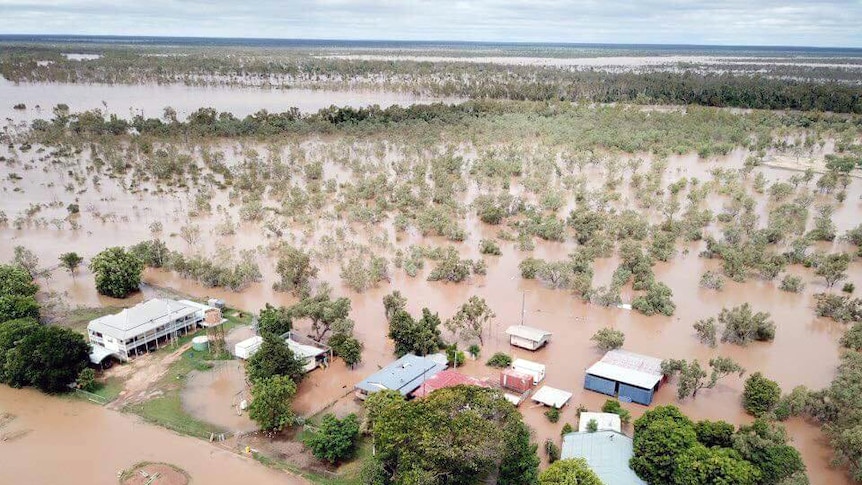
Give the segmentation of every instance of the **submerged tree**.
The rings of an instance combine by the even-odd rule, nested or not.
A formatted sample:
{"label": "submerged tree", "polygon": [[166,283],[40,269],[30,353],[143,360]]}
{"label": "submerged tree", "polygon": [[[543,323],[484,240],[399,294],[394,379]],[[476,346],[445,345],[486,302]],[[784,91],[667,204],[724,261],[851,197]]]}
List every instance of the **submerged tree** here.
{"label": "submerged tree", "polygon": [[62,267],[68,271],[70,275],[74,278],[77,273],[77,269],[83,261],[83,258],[74,252],[68,252],[60,255],[59,259]]}
{"label": "submerged tree", "polygon": [[287,291],[297,296],[303,297],[308,295],[311,290],[311,280],[317,277],[319,269],[313,265],[309,254],[291,246],[286,245],[281,248],[279,258],[276,267],[276,272],[281,280],[273,286],[278,291]]}
{"label": "submerged tree", "polygon": [[612,328],[602,328],[595,333],[590,339],[595,342],[597,347],[602,351],[606,351],[618,349],[622,347],[625,340],[625,336],[623,332]]}
{"label": "submerged tree", "polygon": [[124,298],[133,292],[138,290],[140,283],[143,264],[139,259],[121,247],[112,247],[102,251],[91,260],[90,267],[95,276],[96,288],[100,294],[116,298]]}
{"label": "submerged tree", "polygon": [[709,389],[714,388],[720,379],[734,373],[738,373],[740,377],[744,374],[745,370],[730,358],[718,357],[709,361],[709,365],[712,370],[707,381],[707,373],[696,359],[692,361],[670,359],[663,361],[661,365],[663,374],[668,377],[679,376],[677,385],[678,391],[678,398],[682,400],[690,396],[694,398],[701,389],[705,388]]}
{"label": "submerged tree", "polygon": [[486,324],[496,315],[487,304],[485,300],[476,296],[471,296],[467,302],[462,305],[452,318],[447,321],[445,325],[452,332],[460,335],[465,340],[469,342],[477,338],[481,346],[484,345],[483,333]]}
{"label": "submerged tree", "polygon": [[753,313],[750,304],[746,303],[740,306],[729,309],[722,309],[717,320],[724,325],[721,341],[744,345],[753,340],[760,341],[772,341],[775,336],[775,325],[772,321],[769,313],[761,312]]}

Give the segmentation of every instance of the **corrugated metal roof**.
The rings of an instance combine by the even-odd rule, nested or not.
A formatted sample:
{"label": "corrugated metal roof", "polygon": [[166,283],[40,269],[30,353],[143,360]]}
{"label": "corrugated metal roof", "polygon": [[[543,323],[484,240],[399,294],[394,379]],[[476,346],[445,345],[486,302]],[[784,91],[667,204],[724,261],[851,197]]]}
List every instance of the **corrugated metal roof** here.
{"label": "corrugated metal roof", "polygon": [[586,432],[588,423],[592,420],[595,420],[597,424],[597,431],[612,431],[621,432],[621,420],[619,415],[613,413],[595,412],[581,412],[579,416],[579,432]]}
{"label": "corrugated metal roof", "polygon": [[571,398],[573,394],[569,392],[548,386],[544,386],[536,392],[531,398],[533,401],[557,408],[562,408]]}
{"label": "corrugated metal roof", "polygon": [[157,298],[139,304],[115,314],[101,317],[91,321],[88,325],[88,330],[96,331],[123,341],[131,337],[143,334],[174,320],[196,313],[199,309],[174,300]]}
{"label": "corrugated metal roof", "polygon": [[509,335],[515,336],[538,342],[548,336],[553,334],[550,332],[532,327],[521,325],[507,327],[506,333]]}
{"label": "corrugated metal roof", "polygon": [[474,377],[468,376],[453,370],[443,370],[425,381],[413,392],[413,396],[418,398],[423,397],[432,392],[439,389],[461,385],[472,385],[482,387],[489,387],[486,383]]}
{"label": "corrugated metal roof", "polygon": [[599,377],[625,383],[646,389],[652,389],[663,377],[661,370],[661,360],[656,358],[621,350],[613,350],[606,353],[602,359],[587,369],[587,373]]}
{"label": "corrugated metal roof", "polygon": [[411,354],[407,354],[355,385],[356,388],[370,393],[385,389],[395,390],[406,396],[417,388],[425,381],[446,368],[446,366],[435,362],[433,360]]}
{"label": "corrugated metal roof", "polygon": [[561,459],[576,458],[584,458],[589,466],[599,477],[604,485],[647,485],[629,467],[629,461],[633,454],[632,440],[628,436],[612,431],[599,431],[592,433],[571,433],[564,436],[561,454]]}

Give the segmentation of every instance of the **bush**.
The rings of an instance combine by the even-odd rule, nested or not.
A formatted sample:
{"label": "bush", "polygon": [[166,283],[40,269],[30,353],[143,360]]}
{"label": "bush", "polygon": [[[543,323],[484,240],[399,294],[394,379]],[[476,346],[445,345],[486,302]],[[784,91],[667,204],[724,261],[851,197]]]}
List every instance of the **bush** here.
{"label": "bush", "polygon": [[803,282],[801,277],[792,275],[785,275],[780,284],[779,289],[783,291],[795,293],[799,293],[803,290],[805,285]]}
{"label": "bush", "polygon": [[672,316],[675,310],[675,305],[672,300],[673,294],[671,289],[663,283],[658,282],[654,282],[647,290],[646,294],[639,296],[633,300],[632,307],[647,316],[651,316],[659,313],[668,316]]}
{"label": "bush", "polygon": [[310,448],[315,457],[333,464],[341,462],[349,458],[353,455],[359,434],[359,422],[357,416],[352,413],[340,420],[330,413],[326,413],[321,419],[321,423],[315,432],[304,440],[304,444]]}
{"label": "bush", "polygon": [[631,414],[629,411],[622,407],[619,401],[614,399],[607,399],[602,407],[602,412],[616,414],[620,416],[620,419],[623,424],[628,424],[631,419]]}
{"label": "bush", "polygon": [[553,463],[559,460],[561,452],[559,447],[549,438],[545,440],[544,446],[545,452],[548,458],[549,463]]}
{"label": "bush", "polygon": [[96,379],[95,371],[90,368],[84,368],[79,374],[76,381],[78,388],[88,392],[92,392],[96,388],[96,384],[95,377]]}
{"label": "bush", "polygon": [[481,254],[492,255],[496,255],[498,256],[502,254],[501,250],[499,246],[495,241],[486,239],[481,239],[479,245],[479,250]]}
{"label": "bush", "polygon": [[725,284],[724,279],[719,273],[712,271],[707,271],[701,275],[700,282],[700,286],[709,289],[720,291],[723,289]]}
{"label": "bush", "polygon": [[561,436],[574,432],[574,427],[569,423],[564,423],[564,424],[561,429]]}
{"label": "bush", "polygon": [[778,403],[781,396],[781,390],[777,382],[771,380],[763,376],[759,371],[750,375],[746,380],[742,398],[744,409],[750,414],[756,417],[762,416],[772,411]]}
{"label": "bush", "polygon": [[558,423],[560,416],[560,411],[557,407],[552,407],[545,411],[544,414],[548,420],[552,423]]}
{"label": "bush", "polygon": [[840,344],[844,347],[856,351],[862,351],[862,322],[855,322],[851,328],[847,330],[840,340]]}
{"label": "bush", "polygon": [[586,428],[587,432],[592,433],[598,431],[598,422],[594,419],[590,419],[587,423]]}
{"label": "bush", "polygon": [[853,284],[849,282],[844,284],[842,288],[842,292],[847,293],[849,294],[854,292],[855,288],[854,282]]}
{"label": "bush", "polygon": [[496,368],[506,368],[510,366],[512,362],[512,357],[505,353],[497,352],[487,361],[486,365]]}
{"label": "bush", "polygon": [[[591,470],[586,462],[583,458],[569,458],[571,459],[554,460],[550,466],[539,475],[539,485],[603,485],[598,476]],[[549,461],[551,456],[549,452]]]}
{"label": "bush", "polygon": [[766,312],[753,313],[750,305],[747,303],[731,309],[722,309],[717,320],[724,325],[721,341],[744,345],[753,340],[760,341],[770,341],[774,339],[775,333],[775,325],[771,320],[770,314]]}
{"label": "bush", "polygon": [[625,335],[621,331],[610,328],[604,328],[597,331],[591,338],[592,341],[596,342],[596,346],[603,351],[608,351],[618,349],[623,346],[625,339]]}
{"label": "bush", "polygon": [[100,294],[116,298],[124,298],[139,288],[143,266],[143,262],[121,247],[111,247],[97,254],[90,262],[90,269],[94,273],[97,290]]}

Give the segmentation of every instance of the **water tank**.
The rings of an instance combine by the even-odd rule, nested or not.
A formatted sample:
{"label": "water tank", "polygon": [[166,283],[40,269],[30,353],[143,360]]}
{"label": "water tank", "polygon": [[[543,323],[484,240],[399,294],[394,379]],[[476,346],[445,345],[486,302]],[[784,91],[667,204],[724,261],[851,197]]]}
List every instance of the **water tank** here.
{"label": "water tank", "polygon": [[207,350],[208,346],[208,336],[197,336],[192,339],[192,348],[196,351],[203,351]]}

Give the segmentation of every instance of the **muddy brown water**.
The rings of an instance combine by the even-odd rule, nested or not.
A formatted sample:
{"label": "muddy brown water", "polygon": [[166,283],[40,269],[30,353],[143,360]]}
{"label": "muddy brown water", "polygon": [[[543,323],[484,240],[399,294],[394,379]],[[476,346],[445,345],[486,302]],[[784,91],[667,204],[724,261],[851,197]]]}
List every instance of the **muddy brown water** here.
{"label": "muddy brown water", "polygon": [[8,426],[31,430],[28,434],[15,440],[0,442],[0,483],[46,485],[61,483],[73,485],[108,484],[116,483],[120,472],[142,461],[171,463],[188,472],[193,483],[220,484],[250,483],[263,484],[306,484],[305,480],[264,467],[253,460],[196,439],[183,436],[142,422],[135,417],[83,402],[47,396],[30,389],[19,390],[0,385],[0,410],[17,416]]}
{"label": "muddy brown water", "polygon": [[[52,110],[57,104],[67,104],[72,113],[95,109],[127,119],[138,116],[162,118],[164,107],[175,108],[179,119],[183,119],[191,113],[202,107],[213,107],[219,112],[229,112],[240,118],[264,109],[274,113],[283,112],[295,107],[304,113],[313,112],[334,105],[358,108],[376,105],[381,106],[423,104],[438,102],[456,103],[462,100],[455,98],[439,98],[403,92],[360,90],[320,90],[300,88],[287,89],[236,88],[217,86],[189,86],[180,84],[122,85],[58,83],[14,83],[0,76],[0,119],[29,120],[53,117]],[[13,110],[12,105],[25,103],[27,110]]]}
{"label": "muddy brown water", "polygon": [[[414,279],[393,268],[391,282],[358,295],[342,286],[337,263],[321,264],[321,279],[331,284],[337,294],[350,296],[357,337],[364,342],[363,363],[349,370],[338,360],[329,369],[313,371],[301,385],[294,405],[300,414],[313,415],[350,392],[353,384],[393,360],[393,344],[387,340],[381,298],[396,288],[409,298],[408,309],[417,315],[423,306],[438,312],[444,320],[472,295],[484,297],[497,315],[487,329],[481,362],[468,362],[464,371],[496,380],[497,372],[481,363],[497,350],[547,364],[547,384],[575,393],[557,425],[548,422],[540,409],[527,402],[520,407],[538,442],[558,438],[563,422],[575,422],[575,409],[580,402],[592,410],[600,407],[606,397],[582,390],[584,370],[602,355],[588,340],[597,329],[610,326],[626,333],[626,349],[663,358],[699,359],[702,364],[717,355],[732,357],[750,372],[760,371],[779,382],[786,392],[801,384],[816,389],[829,385],[839,359],[838,343],[844,326],[814,316],[812,294],[824,290],[824,283],[807,269],[789,268],[808,283],[803,294],[779,292],[776,283],[752,279],[742,284],[729,281],[720,293],[698,287],[699,276],[708,269],[717,269],[719,262],[697,257],[704,244],[678,245],[678,254],[669,262],[655,265],[656,277],[673,289],[677,310],[673,317],[647,317],[632,311],[586,304],[565,292],[546,289],[536,282],[521,280],[518,264],[529,253],[519,252],[513,243],[500,242],[504,255],[487,257],[488,273],[461,284],[431,283],[423,279],[434,263],[427,262],[424,272]],[[89,258],[108,245],[129,245],[149,238],[148,223],[161,220],[169,234],[185,223],[189,202],[184,197],[129,194],[112,180],[103,180],[100,188],[78,195],[83,210],[79,230],[57,229],[49,225],[0,228],[0,261],[10,259],[14,245],[25,245],[50,266],[61,252],[75,250]],[[737,346],[721,344],[714,350],[699,343],[691,327],[693,321],[718,314],[721,309],[750,302],[756,310],[769,311],[778,328],[775,342]],[[238,308],[254,311],[267,304],[292,304],[296,298],[271,290],[275,277],[273,259],[263,252],[258,256],[265,279],[238,293],[204,287],[163,270],[147,270],[144,280],[198,297],[219,297]],[[697,398],[678,402],[673,384],[659,390],[655,404],[676,404],[694,419],[723,419],[739,425],[750,421],[739,403],[744,380],[733,376],[723,379],[715,389],[701,391]],[[59,206],[42,210],[39,217],[62,218],[71,196],[62,190],[64,170],[27,170],[14,193],[7,181],[0,206],[12,219],[32,203],[63,202]],[[0,406],[21,410],[31,405],[45,410],[45,430],[71,413],[96,428],[103,419],[144,430],[148,433],[165,433],[102,409],[44,397],[34,392],[1,389]],[[818,426],[793,419],[786,424],[795,444],[801,451],[813,483],[850,483],[842,471],[830,468],[831,451]],[[73,306],[115,305],[119,302],[96,295],[91,274],[84,268],[74,279],[57,269],[39,283],[45,291],[56,293]],[[665,182],[682,176],[708,179],[712,167],[739,167],[748,153],[739,149],[724,157],[704,161],[693,155],[670,158]],[[550,346],[535,353],[509,347],[503,331],[520,320],[522,294],[526,302],[526,323],[554,332]],[[258,224],[241,224],[236,235],[225,238],[205,237],[199,249],[209,251],[219,242],[237,248],[254,248],[266,244]],[[859,223],[862,180],[851,181],[846,202],[833,215],[839,234]],[[470,214],[465,221],[470,237],[457,248],[465,257],[478,258],[478,239],[494,236],[499,228],[485,226]],[[19,440],[15,446],[41,457],[62,453],[54,443],[30,438]],[[535,257],[561,259],[572,250],[574,244],[537,242]],[[615,257],[596,261],[595,285],[607,284],[617,263]],[[402,248],[412,243],[445,244],[442,240],[411,233],[392,243]],[[108,470],[120,469],[144,458],[124,449]],[[172,462],[191,472],[207,468],[207,458],[191,453],[193,464]],[[39,482],[46,470],[28,470],[13,460],[15,473]],[[232,393],[232,389],[216,375],[203,392]],[[769,180],[785,180],[795,172],[767,167],[761,169]],[[196,218],[206,235],[221,218],[221,214]],[[860,264],[853,263],[848,281],[862,287]],[[172,250],[192,251],[177,237],[165,237]],[[718,212],[723,204],[721,198],[711,196],[706,204]],[[365,240],[377,230],[373,227],[350,236]],[[647,409],[637,405],[625,405],[636,417]],[[849,249],[837,243],[819,246],[824,250]],[[317,234],[332,227],[318,220]],[[765,218],[766,204],[760,203],[757,211]],[[623,299],[630,303],[632,291],[623,291]],[[313,245],[318,235],[300,241]],[[103,220],[94,213],[116,215]],[[300,331],[307,330],[305,322],[298,322]],[[328,163],[326,173],[338,171]]]}

